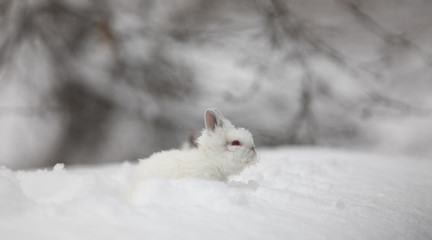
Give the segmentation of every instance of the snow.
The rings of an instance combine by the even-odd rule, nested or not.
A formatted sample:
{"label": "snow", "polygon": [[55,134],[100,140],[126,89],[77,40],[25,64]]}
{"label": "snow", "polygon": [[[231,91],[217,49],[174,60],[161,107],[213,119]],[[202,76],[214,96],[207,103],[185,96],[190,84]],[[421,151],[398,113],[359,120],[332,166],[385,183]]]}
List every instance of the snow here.
{"label": "snow", "polygon": [[257,165],[249,168],[226,183],[193,179],[173,180],[154,179],[140,182],[128,201],[129,178],[136,165],[131,163],[94,167],[69,168],[59,164],[50,170],[12,171],[5,168],[0,168],[0,225],[1,239],[81,239],[260,239],[432,239],[432,162],[427,160],[325,149],[297,148],[280,148],[276,149],[259,149],[260,161]]}

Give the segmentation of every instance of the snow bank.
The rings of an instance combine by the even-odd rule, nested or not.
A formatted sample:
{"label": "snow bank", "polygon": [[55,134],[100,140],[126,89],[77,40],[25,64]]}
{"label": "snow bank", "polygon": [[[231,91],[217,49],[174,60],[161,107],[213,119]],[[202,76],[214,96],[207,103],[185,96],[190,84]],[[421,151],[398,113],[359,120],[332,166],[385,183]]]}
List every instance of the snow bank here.
{"label": "snow bank", "polygon": [[174,180],[155,179],[140,182],[131,198],[127,201],[128,181],[134,165],[127,163],[95,168],[65,169],[63,165],[57,165],[51,170],[41,170],[26,172],[14,172],[4,168],[0,168],[0,230],[3,239],[168,239],[383,239],[432,239],[432,167],[432,162],[428,161],[317,149],[269,149],[259,151],[261,160],[259,164],[246,170],[226,183],[192,179]]}

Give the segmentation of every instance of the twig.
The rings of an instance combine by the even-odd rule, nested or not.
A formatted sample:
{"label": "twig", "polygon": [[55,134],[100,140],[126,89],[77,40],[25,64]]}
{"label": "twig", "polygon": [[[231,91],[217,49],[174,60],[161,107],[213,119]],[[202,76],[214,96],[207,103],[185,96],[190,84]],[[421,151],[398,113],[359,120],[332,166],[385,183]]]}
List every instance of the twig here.
{"label": "twig", "polygon": [[361,9],[359,6],[350,0],[333,0],[337,3],[349,11],[358,21],[364,27],[372,33],[377,36],[385,42],[390,45],[406,47],[411,49],[421,56],[426,65],[432,68],[432,53],[429,52],[416,43],[406,37],[402,34],[397,34],[393,33],[374,20],[374,19],[363,11]]}

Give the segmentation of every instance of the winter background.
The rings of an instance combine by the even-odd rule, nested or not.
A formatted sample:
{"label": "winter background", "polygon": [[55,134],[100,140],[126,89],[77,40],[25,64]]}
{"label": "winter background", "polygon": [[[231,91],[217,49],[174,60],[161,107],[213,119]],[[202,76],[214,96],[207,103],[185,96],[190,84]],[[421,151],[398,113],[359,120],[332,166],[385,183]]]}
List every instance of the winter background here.
{"label": "winter background", "polygon": [[[289,239],[432,239],[432,42],[432,2],[427,0],[234,0],[0,0],[0,230],[2,239],[143,239]],[[236,125],[248,128],[253,133],[260,161],[226,183],[190,179],[178,180],[152,180],[141,182],[129,202],[125,197],[136,161],[160,150],[179,147],[203,128],[203,111],[209,107],[217,107]]]}

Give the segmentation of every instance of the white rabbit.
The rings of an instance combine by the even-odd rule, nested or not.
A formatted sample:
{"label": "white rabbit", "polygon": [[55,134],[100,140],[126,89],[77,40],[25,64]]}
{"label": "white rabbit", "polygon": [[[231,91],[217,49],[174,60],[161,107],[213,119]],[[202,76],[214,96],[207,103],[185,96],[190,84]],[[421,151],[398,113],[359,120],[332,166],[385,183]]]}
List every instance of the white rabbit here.
{"label": "white rabbit", "polygon": [[236,128],[216,109],[209,109],[205,111],[205,124],[206,128],[202,131],[201,135],[197,140],[197,148],[182,150],[173,150],[158,152],[146,159],[141,159],[138,164],[134,178],[134,185],[141,180],[152,178],[165,178],[169,179],[188,178],[188,177],[213,180],[225,181],[230,176],[239,173],[246,167],[252,164],[256,163],[257,159],[252,134],[247,130],[243,128]]}

